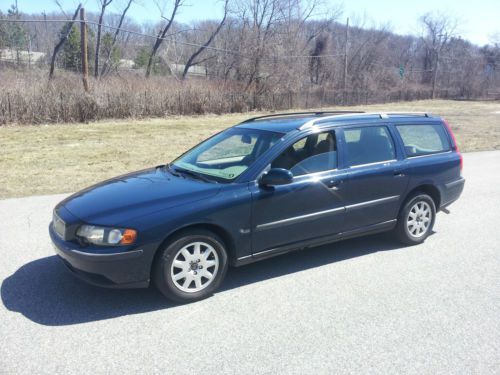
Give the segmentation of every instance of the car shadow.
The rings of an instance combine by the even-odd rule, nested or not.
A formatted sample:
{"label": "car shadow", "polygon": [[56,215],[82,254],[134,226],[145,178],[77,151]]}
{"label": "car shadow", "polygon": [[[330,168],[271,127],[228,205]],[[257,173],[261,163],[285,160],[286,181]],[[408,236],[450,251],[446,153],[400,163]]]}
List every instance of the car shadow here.
{"label": "car shadow", "polygon": [[[2,302],[8,310],[20,313],[35,323],[51,326],[71,325],[170,308],[177,306],[168,301],[153,288],[125,290],[97,288],[82,282],[69,273],[57,256],[49,256],[28,263],[19,268],[16,272],[4,280],[0,288]],[[221,288],[221,292],[269,279],[332,263],[381,251],[401,249],[403,247],[386,234],[379,234],[345,241],[292,253],[237,268],[230,268]]]}

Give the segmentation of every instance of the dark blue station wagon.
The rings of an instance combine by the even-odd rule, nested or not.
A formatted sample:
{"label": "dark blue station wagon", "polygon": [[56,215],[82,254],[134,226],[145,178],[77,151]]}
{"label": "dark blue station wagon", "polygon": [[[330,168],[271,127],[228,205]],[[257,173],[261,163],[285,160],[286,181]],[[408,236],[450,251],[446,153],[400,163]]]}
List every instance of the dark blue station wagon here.
{"label": "dark blue station wagon", "polygon": [[170,163],[107,180],[70,196],[55,207],[49,231],[57,253],[74,274],[92,284],[109,287],[146,287],[152,281],[166,297],[179,302],[199,300],[212,294],[221,284],[229,265],[238,266],[287,252],[363,235],[390,230],[406,245],[422,243],[432,230],[436,213],[459,198],[464,186],[461,174],[462,158],[448,124],[442,118],[420,113],[367,113],[317,112],[277,114],[249,119],[208,139]]}

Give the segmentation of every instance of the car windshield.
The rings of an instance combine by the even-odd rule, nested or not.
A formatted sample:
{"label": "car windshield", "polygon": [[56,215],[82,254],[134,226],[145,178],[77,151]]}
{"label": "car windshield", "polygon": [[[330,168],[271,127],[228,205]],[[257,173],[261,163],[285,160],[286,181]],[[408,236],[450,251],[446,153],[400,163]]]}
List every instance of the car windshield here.
{"label": "car windshield", "polygon": [[264,130],[240,128],[235,127],[222,132],[210,138],[192,149],[174,161],[171,165],[177,172],[187,171],[196,173],[205,179],[209,179],[218,182],[230,182],[234,180],[239,176],[261,155],[276,143],[284,134]]}

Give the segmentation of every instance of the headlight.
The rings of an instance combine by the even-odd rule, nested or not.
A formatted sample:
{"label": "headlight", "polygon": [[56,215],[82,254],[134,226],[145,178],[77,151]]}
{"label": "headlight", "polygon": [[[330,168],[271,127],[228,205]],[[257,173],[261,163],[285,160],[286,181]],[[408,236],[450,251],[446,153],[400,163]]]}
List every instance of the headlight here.
{"label": "headlight", "polygon": [[127,245],[132,244],[135,242],[137,235],[136,231],[132,229],[112,228],[89,225],[81,225],[77,231],[77,235],[90,243],[97,245],[113,246],[114,245]]}

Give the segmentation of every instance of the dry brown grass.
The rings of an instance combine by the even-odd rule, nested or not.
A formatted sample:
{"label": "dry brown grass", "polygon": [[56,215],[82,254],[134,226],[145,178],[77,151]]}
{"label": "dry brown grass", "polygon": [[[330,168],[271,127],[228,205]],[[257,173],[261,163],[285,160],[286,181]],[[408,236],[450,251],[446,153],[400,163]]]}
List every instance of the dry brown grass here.
{"label": "dry brown grass", "polygon": [[0,92],[0,124],[34,124],[84,122],[111,119],[161,117],[168,115],[190,115],[194,114],[239,112],[248,110],[248,98],[237,94],[242,88],[236,89],[227,84],[205,80],[192,80],[185,82],[179,82],[170,77],[157,77],[147,80],[137,74],[131,73],[125,78],[115,76],[102,80],[91,79],[91,91],[85,94],[81,86],[81,77],[71,72],[59,72],[54,80],[48,81],[45,72],[37,70],[29,71],[0,70],[0,80],[2,88]]}
{"label": "dry brown grass", "polygon": [[[186,116],[147,120],[128,120],[100,122],[85,124],[69,124],[26,126],[0,126],[0,198],[67,192],[75,191],[103,179],[131,171],[167,162],[185,150],[212,134],[255,114],[245,114]],[[437,100],[364,106],[350,108],[371,111],[383,110],[390,111],[427,111],[444,116],[451,122],[461,150],[468,151],[500,149],[500,102],[464,102]]]}
{"label": "dry brown grass", "polygon": [[[403,90],[397,85],[390,90],[338,91],[318,86],[292,90],[280,90],[268,88],[258,94],[244,90],[242,84],[234,81],[222,81],[193,78],[186,81],[179,81],[170,76],[156,76],[146,79],[137,71],[114,75],[100,80],[90,79],[90,90],[88,94],[82,90],[81,78],[78,74],[66,71],[58,71],[54,79],[48,81],[46,71],[35,68],[30,70],[0,69],[0,125],[9,124],[75,123],[116,119],[137,119],[183,115],[237,113],[255,110],[278,110],[300,107],[335,105],[339,104],[382,103],[400,100],[425,99],[431,97],[429,88],[411,85]],[[448,90],[442,90],[437,94],[441,98],[457,98],[459,93]]]}

